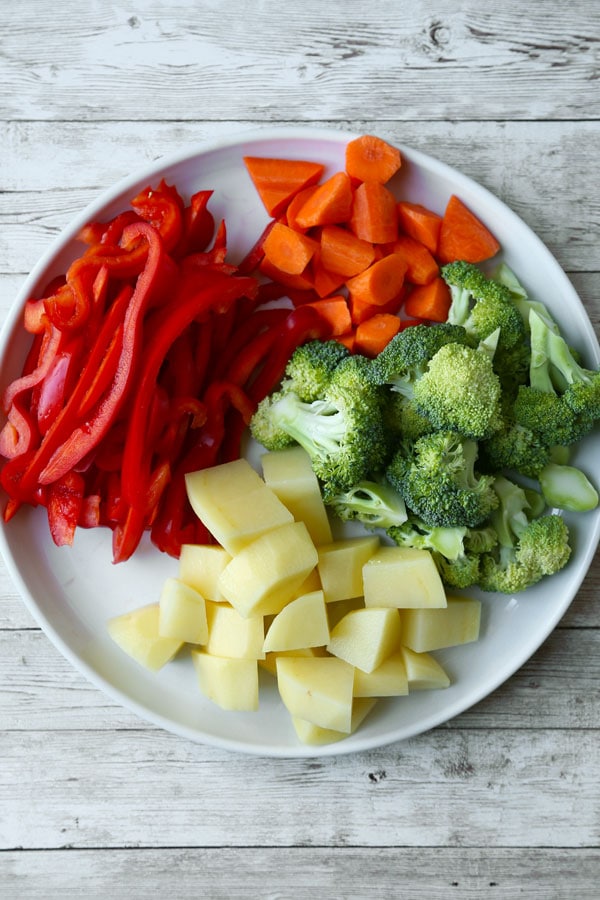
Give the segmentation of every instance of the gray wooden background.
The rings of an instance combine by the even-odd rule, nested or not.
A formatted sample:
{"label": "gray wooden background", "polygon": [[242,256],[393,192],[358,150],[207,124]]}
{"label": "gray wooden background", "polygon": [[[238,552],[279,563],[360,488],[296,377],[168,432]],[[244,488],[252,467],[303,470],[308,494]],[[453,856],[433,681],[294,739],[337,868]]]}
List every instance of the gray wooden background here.
{"label": "gray wooden background", "polygon": [[[97,691],[69,666],[32,620],[0,565],[0,897],[5,898],[258,898],[509,898],[585,900],[599,896],[600,870],[600,600],[600,562],[597,557],[576,599],[558,627],[529,662],[493,695],[446,725],[412,740],[363,754],[310,760],[260,760],[189,743],[140,721]],[[471,0],[345,2],[218,0],[168,2],[5,0],[0,5],[0,317],[5,315],[25,276],[57,232],[101,190],[150,161],[186,146],[264,125],[300,123],[372,132],[429,152],[479,181],[504,200],[538,233],[568,273],[598,331],[600,323],[600,6],[593,0],[484,3]]]}

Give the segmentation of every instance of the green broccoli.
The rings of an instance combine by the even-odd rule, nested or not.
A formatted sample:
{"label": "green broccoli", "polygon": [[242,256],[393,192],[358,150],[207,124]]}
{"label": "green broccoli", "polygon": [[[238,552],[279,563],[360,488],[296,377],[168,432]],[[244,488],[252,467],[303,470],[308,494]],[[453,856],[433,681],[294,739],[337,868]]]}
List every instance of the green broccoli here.
{"label": "green broccoli", "polygon": [[453,430],[466,437],[477,440],[489,436],[501,425],[501,386],[488,353],[480,349],[453,343],[441,347],[430,361],[426,371],[414,385],[413,398],[419,412],[427,417],[437,430]]}
{"label": "green broccoli", "polygon": [[474,264],[459,260],[442,266],[441,274],[451,291],[451,304],[448,316],[448,322],[465,328],[467,332],[479,341],[483,340],[500,327],[498,347],[509,348],[525,340],[526,330],[521,316],[514,303],[510,289],[500,282],[486,276],[480,268]]}
{"label": "green broccoli", "polygon": [[539,314],[532,310],[530,314],[531,356],[529,375],[529,384],[520,386],[514,403],[514,417],[517,422],[537,434],[541,440],[549,444],[569,445],[577,442],[590,432],[600,417],[600,372],[582,367],[563,337],[552,328]]}
{"label": "green broccoli", "polygon": [[479,474],[475,469],[478,451],[477,443],[451,431],[439,431],[419,438],[413,442],[404,442],[395,453],[386,470],[387,478],[394,488],[402,495],[409,510],[423,520],[428,526],[461,527],[474,528],[484,522],[499,501],[493,488],[494,476]]}
{"label": "green broccoli", "polygon": [[541,440],[538,434],[508,418],[499,429],[487,439],[480,442],[479,447],[480,468],[487,473],[496,473],[509,470],[531,478],[537,478],[538,474],[549,462],[551,453],[549,446]]}
{"label": "green broccoli", "polygon": [[561,570],[570,559],[569,531],[564,521],[559,515],[545,514],[532,518],[530,504],[525,490],[507,478],[500,476],[495,479],[494,488],[499,500],[498,508],[491,514],[490,521],[498,536],[498,545],[494,550],[481,554],[480,574],[478,584],[484,590],[492,592],[512,593],[524,590],[540,581],[546,575],[551,575]]}
{"label": "green broccoli", "polygon": [[579,468],[569,465],[550,462],[537,474],[542,494],[546,502],[550,506],[565,510],[580,512],[590,511],[597,507],[599,500],[598,492],[584,473]]}
{"label": "green broccoli", "polygon": [[444,323],[438,323],[429,325],[420,324],[407,328],[395,335],[387,345],[372,362],[369,376],[375,384],[389,386],[392,391],[400,393],[408,398],[412,397],[415,382],[426,372],[428,363],[441,347],[449,343],[470,344],[470,340],[464,328]]}
{"label": "green broccoli", "polygon": [[356,354],[342,360],[336,368],[322,397],[309,403],[304,402],[291,390],[284,391],[261,402],[250,424],[252,435],[269,450],[282,448],[281,433],[285,433],[305,449],[309,456],[315,473],[322,482],[326,491],[348,490],[371,473],[380,471],[385,464],[388,449],[383,426],[381,391],[367,380],[366,375],[369,360]]}
{"label": "green broccoli", "polygon": [[348,490],[332,493],[326,491],[323,498],[327,507],[342,521],[359,521],[369,528],[381,528],[385,529],[402,525],[407,520],[407,513],[404,501],[400,494],[386,481],[383,477],[380,481],[363,479]]}
{"label": "green broccoli", "polygon": [[339,363],[350,355],[349,350],[340,342],[333,340],[324,341],[312,340],[298,347],[292,355],[287,365],[282,390],[286,391],[291,390],[304,402],[311,402],[321,397]]}

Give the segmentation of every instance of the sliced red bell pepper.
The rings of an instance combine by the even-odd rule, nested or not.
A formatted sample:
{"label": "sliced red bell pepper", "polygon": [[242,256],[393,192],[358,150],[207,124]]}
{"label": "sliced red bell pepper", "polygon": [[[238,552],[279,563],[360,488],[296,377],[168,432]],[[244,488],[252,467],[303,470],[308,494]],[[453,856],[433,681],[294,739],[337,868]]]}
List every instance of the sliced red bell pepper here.
{"label": "sliced red bell pepper", "polygon": [[50,530],[54,543],[58,546],[71,545],[80,519],[83,503],[85,484],[83,476],[76,472],[70,471],[52,484],[48,490],[47,511]]}
{"label": "sliced red bell pepper", "polygon": [[166,183],[163,178],[157,188],[149,187],[143,190],[131,200],[131,204],[140,217],[151,224],[160,232],[167,253],[173,251],[181,239],[183,232],[183,222],[184,206],[183,201],[176,188]]}

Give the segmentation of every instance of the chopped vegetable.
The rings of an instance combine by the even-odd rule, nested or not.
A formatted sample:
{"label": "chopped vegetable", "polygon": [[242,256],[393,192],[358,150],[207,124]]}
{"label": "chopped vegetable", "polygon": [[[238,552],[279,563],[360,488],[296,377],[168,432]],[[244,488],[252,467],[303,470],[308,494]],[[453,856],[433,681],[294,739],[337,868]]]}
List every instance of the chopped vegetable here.
{"label": "chopped vegetable", "polygon": [[496,255],[500,249],[500,243],[490,231],[456,195],[452,195],[447,204],[440,227],[437,255],[442,264],[460,260],[473,263],[478,263],[486,260]]}

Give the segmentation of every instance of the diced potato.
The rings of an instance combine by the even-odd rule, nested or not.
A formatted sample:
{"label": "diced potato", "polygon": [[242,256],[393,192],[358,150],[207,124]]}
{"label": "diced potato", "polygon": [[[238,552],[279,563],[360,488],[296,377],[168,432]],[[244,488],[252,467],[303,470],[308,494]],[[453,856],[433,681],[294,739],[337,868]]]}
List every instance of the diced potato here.
{"label": "diced potato", "polygon": [[181,549],[178,575],[179,579],[198,591],[207,600],[218,602],[225,601],[218,586],[218,579],[221,573],[231,558],[230,554],[222,547],[217,545],[184,544]]}
{"label": "diced potato", "polygon": [[328,655],[324,647],[302,648],[292,650],[287,650],[267,652],[264,659],[258,661],[259,666],[274,676],[276,676],[276,662],[278,657],[298,657],[302,658],[313,657],[322,657]]}
{"label": "diced potato", "polygon": [[365,672],[371,672],[379,666],[393,653],[398,650],[400,644],[401,624],[398,610],[390,608],[366,608],[352,611],[342,618],[332,631],[327,649],[330,653]]}
{"label": "diced potato", "polygon": [[479,637],[481,610],[480,600],[448,596],[446,609],[411,609],[402,612],[402,641],[403,645],[417,652],[429,651],[476,641]]}
{"label": "diced potato", "polygon": [[417,653],[404,646],[399,649],[403,660],[409,687],[409,691],[447,688],[450,684],[450,679],[438,661],[427,652]]}
{"label": "diced potato", "polygon": [[292,521],[292,514],[246,460],[242,458],[237,460],[197,471],[186,475],[187,496],[194,511],[218,542],[232,556],[265,532]]}
{"label": "diced potato", "polygon": [[257,711],[259,703],[258,665],[256,660],[218,657],[201,650],[193,649],[191,653],[200,689],[203,694],[225,710],[238,711]]}
{"label": "diced potato", "polygon": [[107,626],[109,635],[121,649],[141,665],[153,671],[157,671],[173,658],[182,646],[184,641],[169,637],[162,637],[159,633],[159,603],[153,603],[115,617],[109,620]]}
{"label": "diced potato", "polygon": [[344,600],[331,602],[326,604],[326,608],[328,617],[330,632],[334,628],[341,619],[349,612],[353,610],[364,608],[364,597],[357,597]]}
{"label": "diced potato", "polygon": [[319,547],[318,570],[327,603],[359,597],[363,596],[363,568],[365,564],[376,552],[380,546],[380,540],[378,536],[369,536],[341,539]]}
{"label": "diced potato", "polygon": [[293,597],[295,593],[317,563],[317,551],[303,522],[292,522],[273,529],[259,537],[236,554],[225,568],[219,579],[219,586],[223,595],[238,611],[242,616],[278,614]]}
{"label": "diced potato", "polygon": [[264,659],[263,643],[264,639],[264,621],[262,616],[256,616],[243,617],[229,604],[214,603],[209,601],[206,605],[208,625],[208,637],[205,650],[212,655],[223,657],[254,659]]}
{"label": "diced potato", "polygon": [[354,691],[354,697],[378,697],[407,695],[409,691],[408,681],[403,656],[399,649],[370,673],[365,672],[358,668],[355,670]]}
{"label": "diced potato", "polygon": [[295,520],[304,522],[314,543],[318,545],[331,542],[332,538],[331,526],[323,500],[318,480],[314,472],[309,456],[301,446],[293,446],[279,451],[275,451],[264,454],[261,459],[264,479],[267,484],[291,512]]}
{"label": "diced potato", "polygon": [[264,651],[291,650],[323,646],[329,642],[329,628],[323,590],[318,590],[296,598],[286,605],[279,614],[275,616],[267,631],[263,647]]}
{"label": "diced potato", "polygon": [[167,578],[164,582],[159,601],[159,624],[158,628],[160,636],[166,638],[174,638],[191,644],[205,644],[208,638],[208,631],[205,600],[203,596],[191,587],[178,579],[174,578]]}
{"label": "diced potato", "polygon": [[280,695],[290,715],[307,721],[325,728],[350,734],[352,724],[354,668],[344,661],[331,656],[307,658],[277,656],[277,682]]}
{"label": "diced potato", "polygon": [[317,567],[314,567],[307,577],[302,583],[297,591],[296,596],[300,596],[317,590],[321,590],[322,587]]}
{"label": "diced potato", "polygon": [[401,547],[383,546],[364,564],[363,575],[365,607],[393,607],[401,609],[420,608],[441,608],[446,606],[446,596],[441,578],[430,551]]}
{"label": "diced potato", "polygon": [[[292,717],[292,722],[298,738],[306,745],[323,745],[335,742],[348,737],[348,733],[327,729],[296,717]],[[362,723],[366,717],[376,704],[376,698],[358,698],[354,700],[352,714],[350,733],[354,733]]]}

